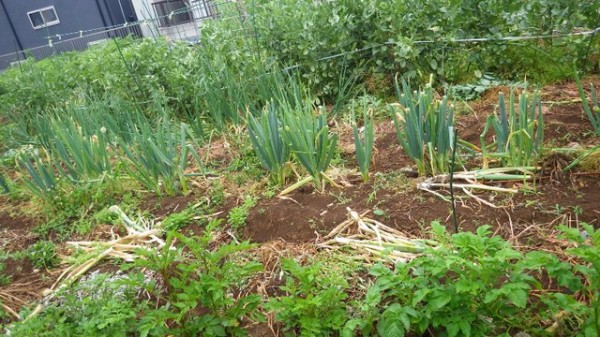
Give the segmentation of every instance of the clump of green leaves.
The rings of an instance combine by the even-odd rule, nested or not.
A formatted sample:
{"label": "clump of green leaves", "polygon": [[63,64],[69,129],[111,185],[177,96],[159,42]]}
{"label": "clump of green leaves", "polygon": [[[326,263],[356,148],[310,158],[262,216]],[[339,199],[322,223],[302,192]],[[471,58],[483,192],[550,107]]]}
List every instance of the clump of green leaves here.
{"label": "clump of green leaves", "polygon": [[286,164],[290,158],[290,153],[288,145],[284,140],[282,132],[282,126],[277,113],[275,104],[273,102],[267,105],[259,119],[250,114],[248,120],[248,130],[252,146],[263,167],[269,171],[278,185],[284,185],[286,176]]}
{"label": "clump of green leaves", "polygon": [[110,174],[112,170],[111,166],[108,135],[105,127],[100,128],[92,135],[88,135],[83,131],[92,128],[88,125],[82,127],[77,120],[70,118],[66,118],[56,117],[51,119],[49,132],[54,139],[47,145],[47,149],[52,153],[55,161],[61,168],[60,172],[64,171],[66,176],[72,181],[77,182],[83,180],[96,179],[106,174]]}
{"label": "clump of green leaves", "polygon": [[[156,295],[160,300],[161,305],[145,313],[142,331],[155,335],[164,335],[169,334],[191,336],[245,336],[245,331],[241,326],[242,320],[249,319],[260,320],[257,310],[261,298],[257,295],[235,295],[247,278],[262,269],[261,264],[250,260],[242,264],[232,261],[232,257],[254,247],[247,242],[225,244],[214,248],[212,232],[219,224],[217,220],[208,225],[206,230],[201,236],[187,237],[176,232],[169,232],[166,247],[160,252],[147,252],[147,258],[136,262],[139,266],[157,271],[164,279],[166,289],[154,289]],[[182,243],[175,251],[170,246],[174,239]],[[203,314],[198,316],[200,309]],[[166,322],[170,323],[168,328]]]}
{"label": "clump of green leaves", "polygon": [[452,144],[454,108],[445,96],[440,102],[434,96],[434,92],[431,81],[423,90],[413,92],[407,82],[403,79],[401,88],[396,78],[395,83],[396,94],[401,108],[400,114],[395,109],[391,110],[397,137],[402,147],[409,157],[415,161],[419,174],[436,174],[448,172]]}
{"label": "clump of green leaves", "polygon": [[324,277],[321,263],[316,263],[306,266],[302,266],[292,259],[284,259],[282,263],[282,269],[286,274],[286,283],[280,289],[286,292],[285,296],[271,299],[264,305],[266,309],[274,312],[276,320],[283,323],[286,330],[290,336],[298,334],[302,336],[335,336],[340,332],[348,317],[345,302],[347,295],[344,291],[349,287],[341,275],[328,275]]}
{"label": "clump of green leaves", "polygon": [[[367,335],[377,332],[380,336],[404,336],[410,333],[422,334],[428,332],[451,337],[458,336],[509,336],[504,332],[510,329],[521,329],[533,335],[545,334],[543,321],[552,317],[561,310],[553,298],[543,298],[549,303],[554,303],[553,310],[543,311],[536,307],[535,301],[530,301],[530,290],[541,288],[541,283],[533,276],[542,270],[561,287],[575,287],[580,283],[568,264],[561,262],[553,255],[534,251],[524,256],[501,238],[492,236],[488,226],[482,226],[474,233],[460,233],[449,236],[441,224],[433,222],[432,226],[435,239],[443,244],[406,264],[398,264],[393,271],[382,265],[374,266],[370,272],[377,279],[365,298],[364,307],[372,309],[382,310],[375,319],[372,312],[368,313],[362,310],[364,319],[350,320],[347,327],[350,332],[357,328]],[[370,324],[377,320],[375,327]]]}
{"label": "clump of green leaves", "polygon": [[27,248],[26,255],[27,257],[32,263],[35,268],[42,268],[46,269],[54,267],[59,263],[59,258],[56,246],[53,242],[49,241],[39,241]]}
{"label": "clump of green leaves", "polygon": [[[499,158],[504,166],[514,167],[535,166],[540,156],[544,139],[543,122],[543,116],[541,100],[537,92],[531,95],[524,90],[519,96],[518,107],[515,103],[516,98],[515,91],[511,89],[508,105],[508,111],[503,92],[499,94],[499,112],[488,117],[484,130],[480,137],[481,146],[484,163],[484,168],[487,168],[490,158]],[[491,147],[485,141],[485,137],[491,126],[495,133],[493,147],[497,150],[492,153],[487,150]]]}
{"label": "clump of green leaves", "polygon": [[194,217],[194,212],[192,208],[187,208],[180,212],[174,213],[167,216],[161,223],[162,228],[167,231],[176,231],[184,227],[192,222]]}
{"label": "clump of green leaves", "polygon": [[590,82],[590,91],[591,99],[589,102],[580,79],[578,74],[579,73],[575,72],[575,76],[577,88],[582,101],[583,108],[596,134],[600,136],[600,106],[597,94],[596,93],[594,85]]}
{"label": "clump of green leaves", "polygon": [[246,220],[248,216],[251,209],[255,206],[257,202],[256,198],[252,197],[247,197],[241,205],[233,208],[229,211],[228,218],[228,222],[234,229],[238,230],[246,224]]}
{"label": "clump of green leaves", "polygon": [[563,226],[560,227],[565,237],[577,243],[577,247],[568,249],[566,252],[581,261],[581,264],[576,265],[575,268],[587,281],[583,283],[587,286],[582,289],[574,288],[570,289],[574,291],[583,291],[588,299],[589,303],[586,314],[587,317],[582,326],[585,336],[600,336],[600,230],[595,229],[592,225],[588,224],[582,223],[580,229]]}
{"label": "clump of green leaves", "polygon": [[11,280],[9,276],[4,274],[4,272],[5,266],[4,261],[9,258],[8,254],[2,250],[0,250],[0,286],[3,286],[9,284]]}
{"label": "clump of green leaves", "polygon": [[374,121],[368,110],[364,112],[363,121],[363,126],[362,131],[359,131],[356,121],[355,115],[353,113],[353,123],[352,123],[355,147],[356,155],[362,177],[364,182],[367,182],[369,178],[369,169],[372,159],[374,140]]}

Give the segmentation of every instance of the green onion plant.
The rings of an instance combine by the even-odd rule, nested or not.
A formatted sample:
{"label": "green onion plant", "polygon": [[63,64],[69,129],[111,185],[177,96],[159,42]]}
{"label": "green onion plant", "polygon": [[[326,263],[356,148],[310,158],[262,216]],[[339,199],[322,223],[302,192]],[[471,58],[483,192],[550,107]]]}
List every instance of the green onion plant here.
{"label": "green onion plant", "polygon": [[287,142],[293,155],[302,165],[310,175],[317,189],[322,190],[324,187],[323,178],[327,178],[324,174],[328,167],[332,158],[335,153],[338,138],[336,134],[330,134],[329,129],[325,113],[320,113],[315,115],[312,104],[307,104],[302,108],[297,108],[286,112],[283,117],[284,123],[284,138]]}
{"label": "green onion plant", "polygon": [[188,192],[187,179],[188,175],[185,171],[188,165],[188,155],[194,159],[198,167],[202,166],[197,151],[198,143],[193,133],[185,123],[181,123],[179,129],[174,126],[167,115],[162,116],[154,129],[149,121],[140,124],[139,128],[134,135],[134,145],[130,146],[124,142],[120,146],[131,164],[127,166],[130,176],[152,191],[159,195],[165,193],[170,196]]}
{"label": "green onion plant", "polygon": [[589,102],[580,79],[576,71],[575,73],[576,83],[580,97],[581,97],[583,107],[586,114],[596,134],[596,135],[600,135],[600,106],[597,94],[595,90],[594,85],[590,82],[590,88],[591,100]]}
{"label": "green onion plant", "polygon": [[395,90],[402,111],[397,114],[396,109],[392,109],[392,116],[394,123],[397,137],[402,147],[409,157],[415,161],[420,175],[430,174],[434,175],[448,172],[448,166],[451,153],[451,139],[453,127],[453,107],[448,101],[448,97],[443,97],[441,101],[435,99],[431,81],[423,90],[413,92],[406,81],[402,79],[402,87],[401,89],[397,79],[395,79]]}
{"label": "green onion plant", "polygon": [[9,189],[8,183],[5,177],[0,172],[0,192],[3,193],[8,194],[10,191],[10,187]]}
{"label": "green onion plant", "polygon": [[353,123],[352,123],[355,147],[356,155],[362,178],[365,183],[369,180],[369,170],[372,159],[374,140],[374,123],[373,116],[371,115],[369,110],[365,110],[363,118],[364,122],[362,132],[358,128],[355,116],[353,112]]}
{"label": "green onion plant", "polygon": [[38,149],[29,149],[18,154],[16,158],[19,170],[22,175],[29,178],[23,178],[23,181],[26,187],[35,195],[43,199],[49,199],[53,197],[56,191],[60,177],[57,173],[48,154],[46,153],[47,158],[43,160]]}
{"label": "green onion plant", "polygon": [[249,114],[248,123],[248,130],[250,139],[254,150],[263,167],[271,173],[276,183],[281,186],[284,185],[286,176],[286,164],[290,158],[290,150],[283,137],[281,123],[277,114],[275,103],[271,102],[264,110],[261,116],[257,119],[251,114]]}
{"label": "green onion plant", "polygon": [[[520,94],[518,105],[516,104],[515,91],[511,90],[507,109],[504,93],[499,93],[499,112],[488,117],[484,129],[480,137],[484,168],[488,168],[490,159],[499,158],[503,166],[512,167],[535,166],[541,154],[544,134],[544,126],[541,100],[538,93],[529,94],[525,90]],[[494,142],[486,145],[485,136],[491,127],[495,133]],[[489,152],[490,148],[495,148],[495,152]]]}
{"label": "green onion plant", "polygon": [[90,126],[81,126],[78,122],[71,118],[57,118],[51,120],[50,125],[55,139],[49,149],[51,154],[58,166],[62,167],[66,170],[67,176],[70,180],[76,182],[84,180],[88,181],[112,173],[111,162],[111,153],[109,146],[107,131],[106,127],[101,127],[89,137],[84,133],[83,128],[90,130]]}

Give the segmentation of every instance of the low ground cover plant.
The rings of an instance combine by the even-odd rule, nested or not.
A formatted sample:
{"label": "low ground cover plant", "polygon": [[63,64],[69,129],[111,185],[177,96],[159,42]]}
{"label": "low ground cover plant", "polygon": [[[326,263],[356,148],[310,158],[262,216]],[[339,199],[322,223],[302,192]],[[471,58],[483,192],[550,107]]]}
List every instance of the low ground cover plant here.
{"label": "low ground cover plant", "polygon": [[274,298],[265,304],[266,309],[275,313],[275,319],[284,324],[286,335],[317,336],[334,336],[338,334],[347,319],[345,300],[349,297],[345,292],[349,284],[339,275],[324,275],[321,269],[322,267],[318,262],[307,266],[302,266],[292,259],[282,260],[282,271],[286,274],[285,283],[280,289],[285,292],[284,296]]}
{"label": "low ground cover plant", "polygon": [[[117,276],[94,275],[61,291],[58,302],[52,303],[39,315],[10,327],[11,335],[24,336],[33,334],[43,336],[53,333],[84,333],[91,336],[109,335],[163,336],[170,335],[245,336],[244,322],[263,322],[269,313],[281,326],[285,336],[402,336],[426,333],[448,336],[511,336],[515,331],[537,336],[571,333],[588,337],[598,334],[598,231],[585,223],[579,228],[561,227],[565,239],[578,245],[566,252],[578,261],[570,265],[551,253],[536,251],[521,254],[508,242],[497,236],[492,236],[488,226],[482,226],[474,233],[469,232],[450,235],[439,223],[432,223],[432,236],[441,244],[408,262],[389,265],[378,263],[368,268],[370,277],[348,283],[345,275],[364,273],[363,267],[335,254],[302,263],[290,258],[281,260],[281,272],[284,282],[268,298],[241,291],[249,279],[261,271],[263,267],[247,254],[252,245],[234,242],[221,244],[215,243],[213,234],[218,225],[217,221],[210,223],[202,236],[187,237],[175,232],[168,234],[166,247],[157,252],[140,252],[144,257],[128,267],[128,275],[118,271]],[[567,292],[546,289],[548,281]]]}

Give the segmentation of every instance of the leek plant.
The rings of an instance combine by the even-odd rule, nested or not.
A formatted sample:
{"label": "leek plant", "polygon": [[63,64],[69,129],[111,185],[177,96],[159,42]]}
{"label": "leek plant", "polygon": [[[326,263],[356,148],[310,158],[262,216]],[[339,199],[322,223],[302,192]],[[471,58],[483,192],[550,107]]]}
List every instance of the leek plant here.
{"label": "leek plant", "polygon": [[0,172],[0,192],[7,194],[11,191],[10,190],[6,179]]}
{"label": "leek plant", "polygon": [[369,180],[369,170],[372,159],[374,140],[374,123],[373,116],[369,114],[369,111],[365,111],[363,118],[364,122],[362,133],[360,132],[356,122],[356,118],[353,112],[353,124],[352,122],[356,155],[362,178],[365,183]]}
{"label": "leek plant", "polygon": [[279,186],[284,185],[286,176],[286,164],[290,158],[290,153],[288,145],[284,141],[282,133],[282,126],[277,114],[275,103],[270,103],[264,110],[261,116],[257,119],[251,114],[249,114],[248,123],[248,131],[252,146],[262,166],[270,172],[275,181]]}
{"label": "leek plant", "polygon": [[330,134],[326,116],[322,113],[315,116],[312,104],[306,104],[304,108],[297,108],[286,112],[284,116],[284,138],[289,145],[291,151],[294,156],[308,172],[317,189],[323,190],[324,186],[323,182],[323,178],[327,178],[324,174],[328,167],[332,158],[335,153],[338,138],[336,134]]}
{"label": "leek plant", "polygon": [[55,139],[49,148],[54,159],[58,165],[66,170],[66,174],[69,179],[74,182],[98,178],[111,173],[111,158],[107,131],[106,127],[102,127],[89,137],[84,134],[83,127],[71,118],[57,118],[51,120],[50,125]]}
{"label": "leek plant", "polygon": [[453,126],[453,107],[448,101],[447,97],[443,97],[441,101],[435,99],[431,82],[422,90],[413,92],[405,80],[402,80],[402,89],[395,78],[395,86],[396,94],[402,110],[400,114],[396,113],[396,109],[392,109],[392,116],[394,123],[397,137],[402,147],[409,157],[415,161],[420,175],[430,174],[434,175],[448,172],[448,166],[451,153],[451,141]]}
{"label": "leek plant", "polygon": [[596,135],[600,135],[600,106],[597,94],[594,87],[592,83],[590,83],[590,87],[591,101],[588,102],[583,86],[580,80],[579,75],[575,72],[576,83],[580,97],[581,97],[583,107],[586,114],[595,131]]}
{"label": "leek plant", "polygon": [[191,155],[199,168],[202,164],[196,149],[198,144],[193,133],[185,123],[181,123],[178,131],[171,123],[167,115],[164,115],[159,121],[155,130],[148,120],[140,124],[134,135],[134,145],[130,147],[125,143],[120,144],[131,165],[127,166],[130,176],[160,196],[164,192],[169,196],[188,192],[187,179],[188,175],[185,171],[188,165],[188,156]]}
{"label": "leek plant", "polygon": [[[508,112],[503,92],[499,94],[499,112],[488,117],[484,130],[480,136],[483,159],[483,167],[488,168],[490,158],[499,158],[503,166],[513,167],[534,166],[541,154],[544,133],[543,128],[543,117],[541,101],[538,92],[531,95],[524,91],[519,95],[518,107],[515,103],[515,92],[511,89],[508,105]],[[495,133],[494,143],[486,145],[485,136],[491,126]],[[495,148],[495,152],[489,152],[489,148]]]}
{"label": "leek plant", "polygon": [[39,150],[35,149],[29,151],[25,151],[17,155],[16,159],[21,173],[25,176],[28,176],[32,179],[23,179],[26,187],[35,195],[43,199],[48,199],[54,196],[59,179],[59,176],[55,170],[55,168],[48,154],[46,160],[42,160]]}

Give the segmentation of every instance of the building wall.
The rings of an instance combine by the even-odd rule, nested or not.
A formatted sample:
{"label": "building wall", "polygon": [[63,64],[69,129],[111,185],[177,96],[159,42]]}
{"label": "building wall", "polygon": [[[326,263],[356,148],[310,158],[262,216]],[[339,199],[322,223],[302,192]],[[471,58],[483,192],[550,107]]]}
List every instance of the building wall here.
{"label": "building wall", "polygon": [[[96,0],[30,0],[26,1],[20,0],[2,0],[11,19],[24,49],[37,47],[48,43],[47,37],[105,26],[96,4]],[[49,6],[54,6],[60,23],[55,25],[39,29],[34,29],[26,13]],[[3,40],[0,43],[4,45],[7,42]]]}
{"label": "building wall", "polygon": [[[133,33],[139,35],[141,34],[133,29],[118,33],[103,33],[102,27],[120,25],[126,22],[137,20],[131,0],[0,0],[0,70],[25,57],[24,53],[14,54],[19,49],[26,50],[36,58],[40,59],[62,52],[72,50],[81,50],[87,48],[89,42]],[[38,10],[53,5],[60,23],[35,30],[31,23],[28,12]],[[79,36],[78,32],[94,30],[99,32],[83,39],[77,39]],[[12,20],[14,30],[9,26]],[[50,43],[52,39],[52,48],[48,47]]]}
{"label": "building wall", "polygon": [[0,55],[11,53],[18,49],[18,45],[8,19],[0,3]]}

